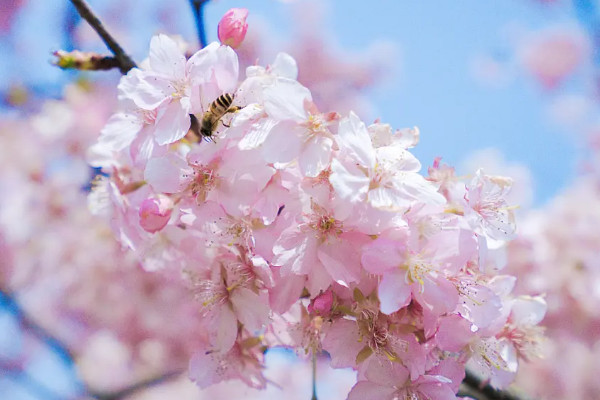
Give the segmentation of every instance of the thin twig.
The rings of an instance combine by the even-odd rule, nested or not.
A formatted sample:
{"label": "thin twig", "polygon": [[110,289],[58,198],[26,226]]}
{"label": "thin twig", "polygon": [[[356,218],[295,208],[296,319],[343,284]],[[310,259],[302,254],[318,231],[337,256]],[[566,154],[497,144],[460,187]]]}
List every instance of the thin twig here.
{"label": "thin twig", "polygon": [[204,7],[209,0],[189,0],[193,10],[197,31],[200,49],[206,46],[207,42],[206,38],[206,34],[204,24]]}
{"label": "thin twig", "polygon": [[87,21],[90,25],[98,34],[106,45],[111,51],[119,62],[120,66],[119,68],[122,74],[126,74],[128,71],[136,66],[135,62],[131,59],[113,37],[106,29],[100,20],[91,9],[85,0],[70,0],[76,8],[81,17]]}
{"label": "thin twig", "polygon": [[532,400],[528,398],[521,397],[516,394],[506,390],[499,390],[494,388],[471,372],[467,370],[466,375],[461,384],[458,396],[468,396],[480,400]]}
{"label": "thin twig", "polygon": [[22,370],[16,373],[12,371],[4,371],[6,375],[4,377],[11,379],[17,382],[35,397],[47,400],[61,400],[65,398],[49,388],[44,384],[40,382],[25,371]]}
{"label": "thin twig", "polygon": [[72,353],[64,343],[38,324],[24,312],[12,294],[4,290],[0,289],[0,304],[4,303],[11,311],[15,316],[25,331],[33,335],[42,341],[46,343],[67,362],[73,363],[74,357]]}
{"label": "thin twig", "polygon": [[88,394],[98,400],[118,400],[123,399],[139,391],[141,391],[153,386],[163,383],[176,378],[182,375],[183,371],[179,370],[171,371],[155,377],[143,380],[125,388],[111,393],[101,393],[88,389]]}

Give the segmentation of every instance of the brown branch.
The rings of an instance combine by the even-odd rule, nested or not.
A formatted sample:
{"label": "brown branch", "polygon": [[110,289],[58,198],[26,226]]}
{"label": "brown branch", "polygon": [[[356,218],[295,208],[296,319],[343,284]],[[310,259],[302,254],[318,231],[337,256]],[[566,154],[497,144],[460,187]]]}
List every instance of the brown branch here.
{"label": "brown branch", "polygon": [[98,400],[119,400],[124,399],[133,394],[159,384],[175,379],[182,375],[183,371],[179,370],[168,372],[161,375],[138,382],[132,385],[117,391],[109,393],[103,393],[88,389],[88,394]]}
{"label": "brown branch", "polygon": [[505,390],[499,390],[494,388],[485,381],[481,379],[471,372],[467,370],[466,375],[461,384],[458,394],[458,396],[467,396],[479,400],[531,400],[531,398],[526,397],[522,397],[511,391]]}
{"label": "brown branch", "polygon": [[128,71],[136,66],[135,62],[131,59],[113,37],[106,29],[100,20],[91,9],[85,0],[71,0],[72,3],[76,8],[81,17],[87,21],[90,25],[98,34],[106,45],[112,52],[119,63],[119,68],[122,74],[126,74]]}
{"label": "brown branch", "polygon": [[77,50],[69,52],[58,50],[53,53],[53,55],[58,58],[52,63],[62,69],[93,70],[109,70],[115,68],[120,68],[120,63],[115,57],[103,55],[91,52],[81,52]]}

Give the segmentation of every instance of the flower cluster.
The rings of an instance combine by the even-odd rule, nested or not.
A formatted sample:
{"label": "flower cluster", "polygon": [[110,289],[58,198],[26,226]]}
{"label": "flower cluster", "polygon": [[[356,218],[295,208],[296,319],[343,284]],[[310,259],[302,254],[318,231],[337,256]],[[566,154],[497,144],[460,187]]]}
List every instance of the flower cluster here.
{"label": "flower cluster", "polygon": [[600,188],[596,177],[589,175],[579,177],[575,183],[565,190],[545,207],[531,212],[524,220],[522,234],[508,246],[509,270],[521,277],[515,291],[522,293],[526,291],[545,294],[548,301],[548,313],[544,322],[549,340],[544,341],[544,358],[526,365],[522,379],[517,379],[518,385],[536,398],[545,399],[562,398],[580,399],[597,398],[600,393],[600,385],[594,373],[599,368],[598,357],[600,346],[598,331],[600,324],[600,295],[597,288],[600,284],[600,261],[597,254],[600,243],[600,234],[598,227],[600,220]]}
{"label": "flower cluster", "polygon": [[[179,279],[168,280],[157,274],[148,274],[140,266],[133,254],[124,253],[114,237],[106,219],[89,214],[85,186],[89,185],[90,169],[85,160],[85,151],[97,138],[98,133],[114,108],[115,91],[82,82],[66,88],[63,100],[49,100],[42,104],[41,111],[25,118],[16,117],[0,122],[0,146],[3,150],[0,168],[0,291],[13,295],[23,309],[36,323],[64,346],[72,356],[79,376],[87,386],[99,392],[117,391],[138,381],[185,368],[190,354],[202,338],[198,334],[203,322],[186,295],[186,284]],[[33,340],[23,340],[23,348],[19,354],[20,345],[15,344],[14,357],[3,353],[0,359],[1,366],[14,365],[24,370],[36,362],[41,346]],[[18,335],[9,337],[17,344],[21,340]]]}
{"label": "flower cluster", "polygon": [[152,38],[147,68],[131,70],[119,83],[120,110],[110,119],[88,157],[108,175],[97,178],[89,200],[93,211],[109,216],[115,235],[139,257],[145,269],[169,278],[182,279],[204,323],[198,335],[205,338],[190,361],[189,376],[201,387],[236,378],[257,389],[268,384],[262,373],[264,352],[268,348],[283,346],[313,357],[326,350],[334,367],[350,367],[358,370],[358,381],[350,392],[349,399],[420,397],[454,399],[467,365],[500,388],[512,381],[519,359],[535,355],[539,332],[535,327],[546,311],[541,297],[512,296],[515,277],[500,274],[502,246],[513,236],[515,225],[512,207],[504,200],[512,182],[507,178],[486,175],[481,169],[466,184],[437,159],[426,178],[420,174],[421,164],[409,150],[418,143],[419,132],[416,128],[393,131],[389,125],[378,122],[368,126],[355,114],[340,115],[333,110],[320,110],[306,87],[298,83],[295,59],[281,52],[270,66],[250,66],[240,82],[237,55],[230,47],[213,43],[187,58],[172,39],[162,34]]}

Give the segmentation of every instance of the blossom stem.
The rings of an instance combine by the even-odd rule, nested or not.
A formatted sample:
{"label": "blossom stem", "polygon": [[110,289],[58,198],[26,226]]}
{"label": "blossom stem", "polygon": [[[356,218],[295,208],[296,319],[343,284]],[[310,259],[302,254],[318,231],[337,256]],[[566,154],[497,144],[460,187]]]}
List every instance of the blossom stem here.
{"label": "blossom stem", "polygon": [[197,31],[199,43],[200,48],[204,48],[207,44],[206,35],[204,24],[204,7],[209,0],[189,0],[193,10]]}
{"label": "blossom stem", "polygon": [[467,370],[466,375],[461,384],[458,394],[458,396],[466,396],[474,398],[478,400],[528,400],[527,398],[518,396],[510,391],[497,390],[471,372]]}
{"label": "blossom stem", "polygon": [[91,9],[85,0],[70,0],[75,7],[81,17],[87,21],[90,25],[98,34],[106,45],[112,52],[119,63],[119,68],[122,74],[126,74],[128,71],[136,66],[135,62],[130,58],[114,38],[106,29],[100,20]]}
{"label": "blossom stem", "polygon": [[317,399],[316,388],[316,380],[317,362],[317,358],[315,353],[313,350],[312,355],[312,395],[311,400],[319,400]]}

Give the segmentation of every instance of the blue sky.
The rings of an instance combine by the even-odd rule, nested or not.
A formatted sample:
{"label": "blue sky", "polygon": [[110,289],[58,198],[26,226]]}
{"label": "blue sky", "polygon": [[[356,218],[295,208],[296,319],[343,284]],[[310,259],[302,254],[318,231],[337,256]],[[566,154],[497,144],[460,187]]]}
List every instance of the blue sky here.
{"label": "blue sky", "polygon": [[[569,182],[576,172],[576,147],[570,138],[573,134],[553,124],[547,115],[549,96],[531,80],[519,74],[500,87],[484,86],[474,78],[471,67],[474,57],[483,54],[491,54],[501,58],[510,56],[511,49],[502,34],[511,26],[527,30],[560,23],[574,23],[575,12],[568,6],[543,7],[533,0],[507,0],[500,2],[482,2],[478,0],[464,0],[459,2],[419,1],[392,1],[366,2],[351,0],[347,1],[326,1],[325,31],[346,51],[360,52],[376,41],[385,41],[397,48],[398,62],[392,64],[387,79],[370,93],[378,117],[396,127],[419,125],[421,132],[421,143],[414,151],[426,166],[435,156],[442,156],[446,162],[457,166],[470,152],[491,147],[498,148],[510,162],[524,163],[532,172],[535,186],[534,197],[537,204],[544,203]],[[29,7],[20,16],[14,29],[19,38],[17,53],[0,61],[0,85],[20,79],[55,96],[60,93],[60,89],[72,76],[49,65],[51,50],[65,47],[65,38],[59,29],[70,6],[67,2],[49,2],[41,0],[30,0]],[[149,39],[152,34],[166,29],[195,41],[193,22],[187,1],[181,0],[166,3],[156,0],[130,3],[133,12],[123,13],[126,17],[114,21],[116,30],[135,25],[135,33],[129,37],[127,47],[137,60],[146,56]],[[216,25],[221,15],[231,7],[244,6],[250,9],[250,30],[254,19],[268,22],[276,38],[289,37],[294,15],[293,9],[284,2],[273,0],[233,1],[222,0],[209,3],[205,10],[208,40],[216,40]],[[176,9],[177,26],[167,27],[161,26],[150,18],[156,6]],[[89,1],[101,15],[116,11],[116,1]],[[569,92],[583,92],[582,82],[568,82],[563,90]],[[6,55],[8,49],[5,41],[0,41],[0,47]],[[96,50],[105,51],[98,40]],[[28,73],[24,78],[21,72],[25,67]]]}

